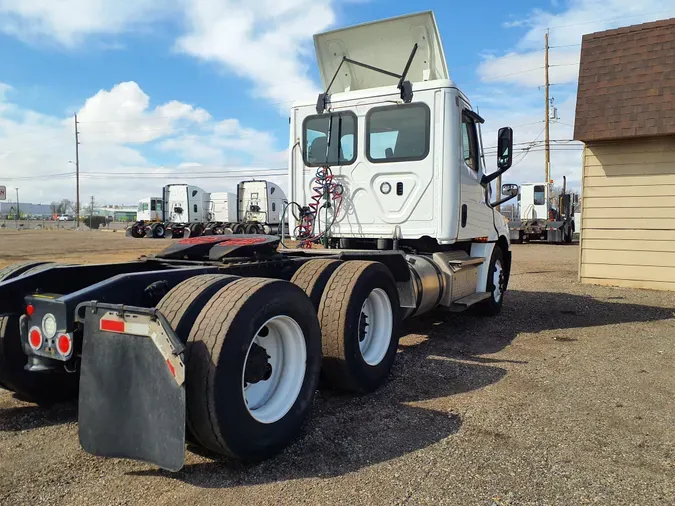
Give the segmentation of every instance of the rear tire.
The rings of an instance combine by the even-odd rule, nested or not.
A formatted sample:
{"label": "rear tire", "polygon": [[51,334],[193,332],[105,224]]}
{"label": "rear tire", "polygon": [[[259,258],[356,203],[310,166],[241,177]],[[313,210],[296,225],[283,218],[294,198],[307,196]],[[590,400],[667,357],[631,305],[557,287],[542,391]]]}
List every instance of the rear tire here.
{"label": "rear tire", "polygon": [[236,234],[244,234],[246,228],[244,224],[238,223],[234,225],[233,229],[233,233]]}
{"label": "rear tire", "polygon": [[134,238],[142,238],[146,236],[145,228],[137,225],[133,225],[131,228],[131,236]]}
{"label": "rear tire", "polygon": [[331,259],[315,259],[304,263],[295,273],[290,281],[304,290],[318,311],[322,295],[330,277],[334,272],[343,262]]}
{"label": "rear tire", "polygon": [[204,227],[199,223],[196,223],[190,226],[190,228],[191,234],[190,232],[190,237],[198,237],[202,235],[204,231]]}
{"label": "rear tire", "polygon": [[400,306],[396,284],[390,271],[382,263],[369,261],[348,261],[339,266],[331,276],[323,293],[319,308],[319,317],[321,325],[323,344],[323,356],[322,369],[329,386],[341,390],[363,392],[373,391],[386,381],[396,356],[399,338]]}
{"label": "rear tire", "polygon": [[166,230],[163,224],[157,224],[152,228],[152,232],[153,238],[157,238],[160,239],[164,238],[166,234]]}
{"label": "rear tire", "polygon": [[187,342],[190,331],[199,314],[208,301],[219,289],[239,278],[235,276],[215,274],[207,274],[192,277],[178,284],[165,295],[156,307],[165,317],[175,332],[177,336],[183,343]]}
{"label": "rear tire", "polygon": [[[317,385],[321,361],[321,336],[315,310],[310,300],[297,286],[284,281],[256,278],[241,278],[222,288],[205,306],[191,330],[186,357],[187,424],[190,430],[200,444],[212,451],[247,461],[256,461],[271,457],[283,449],[296,436],[310,409]],[[251,368],[260,371],[260,366],[267,376],[250,378]],[[255,351],[257,368],[252,366],[251,351],[259,348],[265,352]],[[252,394],[267,389],[267,397]],[[265,355],[270,355],[269,362],[265,362]],[[275,377],[277,384],[268,384]],[[245,375],[251,382],[244,382]]]}
{"label": "rear tire", "polygon": [[245,229],[245,233],[248,234],[255,235],[253,234],[258,234],[261,232],[257,223],[252,223],[248,225],[247,225]]}

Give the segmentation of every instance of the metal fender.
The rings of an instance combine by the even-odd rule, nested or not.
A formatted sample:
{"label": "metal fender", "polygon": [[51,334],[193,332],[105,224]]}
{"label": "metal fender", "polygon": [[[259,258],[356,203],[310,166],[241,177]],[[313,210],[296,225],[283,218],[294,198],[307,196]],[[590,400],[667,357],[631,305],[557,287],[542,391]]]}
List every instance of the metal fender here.
{"label": "metal fender", "polygon": [[470,253],[471,257],[481,257],[486,259],[478,268],[476,292],[485,292],[487,285],[488,270],[495,243],[472,243]]}
{"label": "metal fender", "polygon": [[499,236],[504,236],[506,239],[510,247],[510,231],[507,220],[501,215],[496,214],[495,219],[495,226],[497,230]]}

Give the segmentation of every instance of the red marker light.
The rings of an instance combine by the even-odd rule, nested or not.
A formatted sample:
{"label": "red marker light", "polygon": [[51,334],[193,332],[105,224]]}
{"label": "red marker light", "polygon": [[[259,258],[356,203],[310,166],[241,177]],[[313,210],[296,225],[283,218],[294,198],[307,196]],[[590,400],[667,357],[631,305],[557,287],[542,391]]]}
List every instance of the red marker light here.
{"label": "red marker light", "polygon": [[35,309],[33,305],[32,304],[28,304],[26,308],[26,313],[29,317],[33,315],[35,311]]}
{"label": "red marker light", "polygon": [[69,355],[72,349],[72,341],[69,335],[63,334],[58,337],[57,344],[57,348],[60,354],[64,356],[64,357]]}
{"label": "red marker light", "polygon": [[29,344],[33,350],[38,350],[42,345],[42,335],[40,331],[37,327],[32,327],[29,332]]}

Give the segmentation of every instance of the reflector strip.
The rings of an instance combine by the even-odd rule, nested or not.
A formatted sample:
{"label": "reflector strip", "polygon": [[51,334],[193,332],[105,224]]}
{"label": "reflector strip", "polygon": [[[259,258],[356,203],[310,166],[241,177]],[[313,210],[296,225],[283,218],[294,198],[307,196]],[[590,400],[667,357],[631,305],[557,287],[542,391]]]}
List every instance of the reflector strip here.
{"label": "reflector strip", "polygon": [[124,321],[108,320],[101,319],[100,324],[100,329],[104,331],[124,333],[125,329],[125,325]]}
{"label": "reflector strip", "polygon": [[174,367],[169,359],[166,359],[166,362],[169,369],[171,373],[174,378],[176,377],[176,372]]}
{"label": "reflector strip", "polygon": [[149,325],[146,323],[131,322],[127,320],[125,324],[125,333],[130,334],[142,336],[149,336],[150,332]]}

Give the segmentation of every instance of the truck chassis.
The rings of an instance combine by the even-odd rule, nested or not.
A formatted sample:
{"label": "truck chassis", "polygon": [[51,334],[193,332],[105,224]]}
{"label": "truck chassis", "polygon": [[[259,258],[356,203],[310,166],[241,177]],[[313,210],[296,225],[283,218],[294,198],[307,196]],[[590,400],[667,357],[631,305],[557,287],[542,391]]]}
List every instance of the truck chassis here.
{"label": "truck chassis", "polygon": [[[261,460],[277,453],[295,437],[310,407],[321,371],[328,387],[349,392],[370,392],[386,381],[396,354],[400,320],[435,308],[455,290],[455,300],[449,300],[444,308],[454,312],[481,305],[483,315],[496,314],[501,307],[510,269],[510,255],[506,241],[476,245],[491,252],[490,259],[471,257],[460,247],[438,253],[413,255],[399,250],[278,250],[279,236],[229,235],[185,239],[166,248],[161,254],[125,263],[98,265],[23,264],[0,270],[0,384],[25,399],[43,403],[79,397],[79,434],[84,449],[96,455],[135,458],[175,471],[183,465],[186,439],[216,452],[243,460]],[[467,282],[475,287],[479,266],[486,263],[487,291],[460,296]],[[451,276],[437,265],[441,257]]]}

